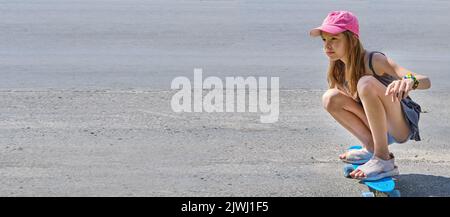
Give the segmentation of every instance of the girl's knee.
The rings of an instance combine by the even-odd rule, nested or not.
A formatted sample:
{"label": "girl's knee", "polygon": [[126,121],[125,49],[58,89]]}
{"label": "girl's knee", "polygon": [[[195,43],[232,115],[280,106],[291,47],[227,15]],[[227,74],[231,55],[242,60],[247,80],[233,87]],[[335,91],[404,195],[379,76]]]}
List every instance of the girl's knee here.
{"label": "girl's knee", "polygon": [[324,109],[330,112],[330,111],[334,111],[338,109],[342,108],[343,104],[343,99],[342,101],[343,94],[339,91],[336,89],[329,89],[323,94],[322,98],[322,102]]}
{"label": "girl's knee", "polygon": [[380,82],[377,79],[372,76],[367,75],[360,78],[357,84],[357,91],[359,96],[362,97],[370,95],[372,95],[377,92],[373,89],[376,88],[377,82]]}

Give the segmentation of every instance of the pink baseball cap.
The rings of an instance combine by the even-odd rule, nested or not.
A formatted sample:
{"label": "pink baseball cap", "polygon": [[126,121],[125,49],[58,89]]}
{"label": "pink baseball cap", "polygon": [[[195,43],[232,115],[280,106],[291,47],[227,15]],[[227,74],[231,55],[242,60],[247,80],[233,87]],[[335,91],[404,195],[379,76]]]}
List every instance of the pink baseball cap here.
{"label": "pink baseball cap", "polygon": [[324,20],[321,26],[318,27],[310,31],[310,35],[314,37],[319,36],[320,36],[322,30],[323,31],[332,34],[338,34],[347,30],[351,31],[352,32],[359,38],[359,26],[357,18],[351,12],[347,11],[331,11]]}

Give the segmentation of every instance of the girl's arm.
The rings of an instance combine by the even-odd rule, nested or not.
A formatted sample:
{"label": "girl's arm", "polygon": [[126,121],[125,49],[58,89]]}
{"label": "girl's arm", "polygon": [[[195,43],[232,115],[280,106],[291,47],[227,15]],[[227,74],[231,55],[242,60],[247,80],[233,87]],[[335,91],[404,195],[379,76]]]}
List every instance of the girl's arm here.
{"label": "girl's arm", "polygon": [[392,59],[388,58],[387,59],[388,63],[395,72],[396,74],[399,78],[403,78],[403,76],[406,76],[409,71],[413,76],[415,76],[419,83],[418,87],[415,89],[429,89],[431,86],[431,82],[429,78],[427,76],[418,74],[401,66],[394,62]]}
{"label": "girl's arm", "polygon": [[419,83],[416,89],[427,89],[431,87],[431,83],[430,79],[426,76],[415,73],[414,72],[402,67],[394,62],[393,60],[381,54],[376,53],[373,57],[373,64],[375,71],[382,72],[386,73],[398,79],[389,84],[386,90],[385,95],[392,95],[392,101],[399,101],[403,98],[406,98],[411,90],[413,90],[414,80],[412,79],[403,79],[403,76],[405,76],[410,72],[414,76],[415,76]]}

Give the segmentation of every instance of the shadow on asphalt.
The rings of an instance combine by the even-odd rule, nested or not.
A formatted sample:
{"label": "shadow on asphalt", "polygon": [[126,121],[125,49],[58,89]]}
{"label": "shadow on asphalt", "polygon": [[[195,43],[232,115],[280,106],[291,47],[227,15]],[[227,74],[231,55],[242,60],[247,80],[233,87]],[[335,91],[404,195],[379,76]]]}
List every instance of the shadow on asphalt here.
{"label": "shadow on asphalt", "polygon": [[450,178],[446,177],[430,175],[418,174],[402,174],[398,176],[397,175],[398,183],[397,189],[399,189],[401,193],[402,197],[450,197]]}

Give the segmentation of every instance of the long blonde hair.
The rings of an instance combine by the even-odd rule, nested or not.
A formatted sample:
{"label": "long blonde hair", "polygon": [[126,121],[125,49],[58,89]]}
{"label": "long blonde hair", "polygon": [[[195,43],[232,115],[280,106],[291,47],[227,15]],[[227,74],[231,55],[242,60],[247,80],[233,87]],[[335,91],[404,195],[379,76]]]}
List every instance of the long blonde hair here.
{"label": "long blonde hair", "polygon": [[345,83],[347,80],[347,88],[352,97],[357,91],[357,83],[360,78],[365,75],[365,70],[364,59],[365,51],[359,39],[353,36],[353,33],[349,31],[345,31],[343,34],[347,40],[346,52],[348,56],[348,64],[344,64],[341,60],[330,61],[328,69],[327,78],[329,88],[333,88],[337,85],[342,85],[342,87],[345,87]]}

